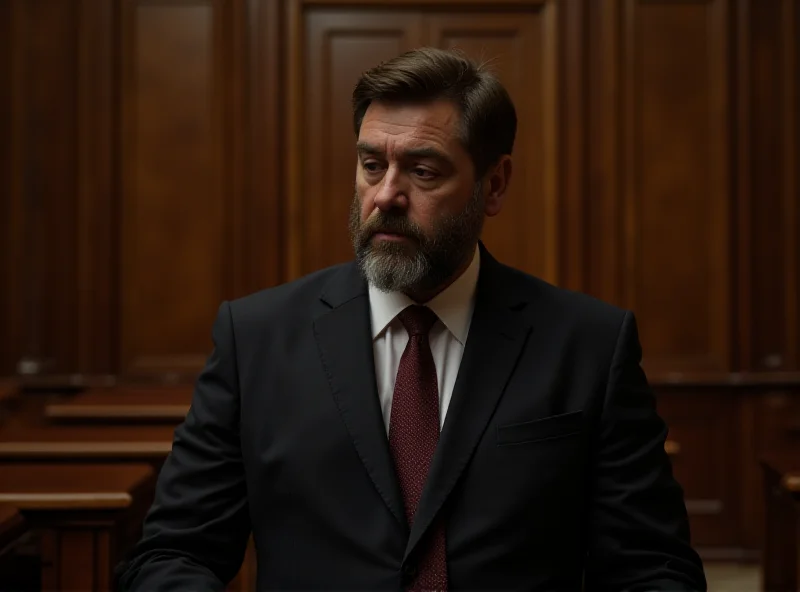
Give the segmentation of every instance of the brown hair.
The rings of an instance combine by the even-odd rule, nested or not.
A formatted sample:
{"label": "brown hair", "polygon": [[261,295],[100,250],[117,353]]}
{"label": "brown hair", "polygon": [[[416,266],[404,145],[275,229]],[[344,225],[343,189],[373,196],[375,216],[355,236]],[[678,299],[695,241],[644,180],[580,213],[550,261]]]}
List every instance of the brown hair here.
{"label": "brown hair", "polygon": [[459,107],[461,118],[461,140],[471,157],[479,178],[503,155],[512,153],[517,123],[515,108],[505,88],[484,66],[477,64],[458,51],[429,48],[419,48],[397,56],[363,73],[355,87],[352,98],[355,133],[358,137],[365,112],[373,101],[392,103],[427,102],[442,99],[450,100]]}

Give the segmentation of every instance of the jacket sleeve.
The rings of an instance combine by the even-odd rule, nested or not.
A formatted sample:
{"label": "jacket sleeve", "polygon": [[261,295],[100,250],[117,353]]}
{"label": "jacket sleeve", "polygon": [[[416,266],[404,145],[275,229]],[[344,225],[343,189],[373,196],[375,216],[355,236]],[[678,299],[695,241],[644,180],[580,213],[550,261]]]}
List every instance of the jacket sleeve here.
{"label": "jacket sleeve", "polygon": [[213,327],[214,348],[196,384],[190,409],[184,422],[176,429],[172,449],[159,475],[154,502],[145,519],[142,537],[129,558],[116,568],[116,589],[133,592],[152,592],[170,590],[222,591],[241,566],[250,530],[246,486],[239,437],[239,392],[234,338],[229,305],[223,302]]}
{"label": "jacket sleeve", "polygon": [[628,311],[623,320],[611,364],[601,419],[596,435],[592,487],[590,498],[589,546],[585,575],[585,590],[623,590],[631,592],[688,590],[705,592],[707,588],[701,560],[691,546],[688,518],[682,489],[673,476],[671,463],[664,448],[668,428],[656,411],[655,399],[640,364],[642,354],[635,318]]}

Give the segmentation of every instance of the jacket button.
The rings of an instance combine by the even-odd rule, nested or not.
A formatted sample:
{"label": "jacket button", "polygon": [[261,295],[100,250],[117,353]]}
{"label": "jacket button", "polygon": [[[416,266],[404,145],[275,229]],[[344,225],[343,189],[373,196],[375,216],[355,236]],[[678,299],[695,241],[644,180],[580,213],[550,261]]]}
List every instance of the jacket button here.
{"label": "jacket button", "polygon": [[406,564],[402,567],[402,585],[407,586],[412,584],[418,573],[418,569],[416,565],[410,563]]}

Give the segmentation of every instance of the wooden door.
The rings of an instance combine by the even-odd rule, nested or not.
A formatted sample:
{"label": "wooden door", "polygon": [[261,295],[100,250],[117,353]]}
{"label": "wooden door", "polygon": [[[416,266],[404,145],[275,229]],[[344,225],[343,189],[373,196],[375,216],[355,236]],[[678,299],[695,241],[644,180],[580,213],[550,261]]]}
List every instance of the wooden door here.
{"label": "wooden door", "polygon": [[558,152],[557,1],[534,2],[512,11],[496,9],[492,3],[472,2],[468,10],[463,8],[445,12],[409,3],[408,7],[399,11],[396,3],[382,7],[380,2],[359,9],[309,6],[296,1],[289,16],[292,36],[287,105],[289,113],[288,136],[288,280],[353,257],[347,226],[348,207],[353,196],[356,160],[350,99],[353,88],[361,72],[404,51],[424,45],[460,49],[480,61],[488,59],[515,101],[520,122],[514,154],[515,170],[505,212],[487,224],[485,238],[491,251],[505,262],[556,282],[558,259]]}
{"label": "wooden door", "polygon": [[352,91],[362,71],[423,43],[421,16],[418,12],[379,8],[346,9],[311,6],[306,8],[297,3],[290,17],[293,21],[287,107],[289,115],[286,143],[289,155],[286,198],[288,202],[287,258],[288,280],[331,265],[352,259],[353,253],[348,232],[348,211],[354,192],[356,157],[351,102]]}
{"label": "wooden door", "polygon": [[430,44],[445,49],[460,49],[479,62],[490,62],[494,71],[509,92],[517,110],[518,126],[513,155],[513,170],[510,188],[503,210],[497,217],[488,219],[483,237],[488,248],[500,261],[553,282],[557,282],[558,259],[559,195],[557,183],[559,166],[558,147],[558,39],[557,2],[547,2],[528,11],[506,12],[451,12],[426,15]]}

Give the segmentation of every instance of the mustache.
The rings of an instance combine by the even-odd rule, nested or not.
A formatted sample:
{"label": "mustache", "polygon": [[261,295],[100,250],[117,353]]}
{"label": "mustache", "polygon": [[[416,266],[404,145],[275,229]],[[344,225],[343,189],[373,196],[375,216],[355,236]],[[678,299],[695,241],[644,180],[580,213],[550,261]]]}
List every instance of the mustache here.
{"label": "mustache", "polygon": [[380,210],[379,212],[366,220],[361,227],[361,235],[363,240],[367,240],[377,233],[388,233],[401,235],[421,241],[424,237],[421,229],[404,215],[392,214],[388,214]]}

